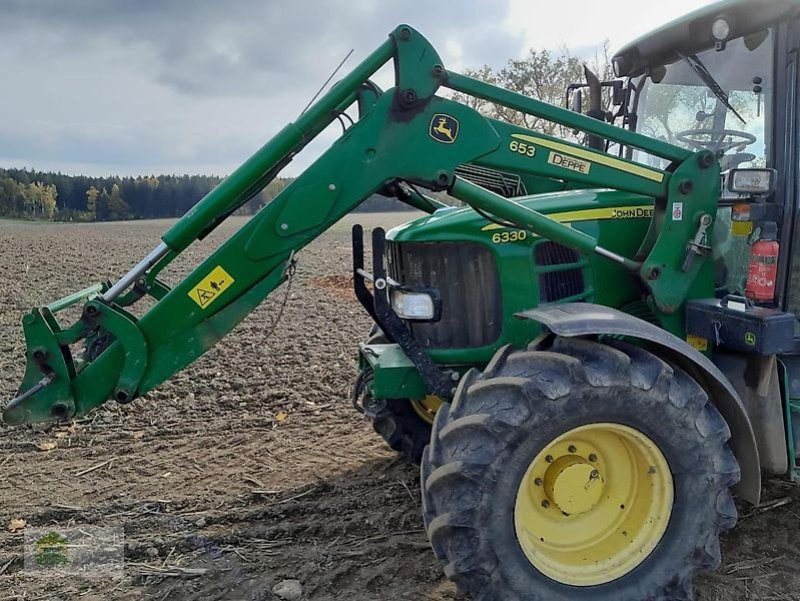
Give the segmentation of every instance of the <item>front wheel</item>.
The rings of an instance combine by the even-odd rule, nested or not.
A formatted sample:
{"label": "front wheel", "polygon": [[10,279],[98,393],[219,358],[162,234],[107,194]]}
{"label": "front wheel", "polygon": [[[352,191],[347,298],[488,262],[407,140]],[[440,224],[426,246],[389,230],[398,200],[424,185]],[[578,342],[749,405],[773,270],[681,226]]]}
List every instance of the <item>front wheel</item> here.
{"label": "front wheel", "polygon": [[464,378],[448,411],[440,411],[422,465],[423,509],[427,532],[437,557],[444,562],[446,575],[478,601],[564,600],[623,601],[691,599],[694,572],[717,567],[720,561],[719,533],[735,525],[736,511],[729,489],[739,478],[739,467],[727,445],[730,430],[701,387],[688,375],[641,348],[619,342],[609,345],[587,340],[556,338],[549,350],[500,351],[482,375],[474,371]]}

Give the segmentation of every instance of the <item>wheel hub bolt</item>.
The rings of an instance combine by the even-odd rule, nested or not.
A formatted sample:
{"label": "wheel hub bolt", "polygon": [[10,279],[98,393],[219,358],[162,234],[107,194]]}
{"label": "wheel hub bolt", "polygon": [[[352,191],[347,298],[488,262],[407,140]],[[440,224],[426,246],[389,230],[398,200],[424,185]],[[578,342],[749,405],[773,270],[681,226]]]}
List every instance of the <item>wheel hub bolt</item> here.
{"label": "wheel hub bolt", "polygon": [[550,502],[547,500],[543,500],[541,504],[543,508],[547,508],[546,509],[550,507]]}
{"label": "wheel hub bolt", "polygon": [[597,461],[597,457],[596,454],[592,453],[590,455],[589,453],[588,460],[591,462],[595,462]]}
{"label": "wheel hub bolt", "polygon": [[577,450],[576,446],[575,445],[571,445],[568,447],[568,451],[571,453],[575,453]]}
{"label": "wheel hub bolt", "polygon": [[547,461],[545,462],[551,463],[555,460],[554,459],[552,455],[547,455],[545,459]]}
{"label": "wheel hub bolt", "polygon": [[543,482],[541,478],[535,478],[534,483],[537,486],[542,486]]}

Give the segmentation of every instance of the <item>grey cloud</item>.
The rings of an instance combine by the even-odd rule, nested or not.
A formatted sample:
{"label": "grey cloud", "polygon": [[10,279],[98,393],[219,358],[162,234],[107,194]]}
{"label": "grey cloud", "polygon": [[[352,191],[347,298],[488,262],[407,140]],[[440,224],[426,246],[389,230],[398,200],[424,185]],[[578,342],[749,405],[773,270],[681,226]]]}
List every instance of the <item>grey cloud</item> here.
{"label": "grey cloud", "polygon": [[463,40],[469,62],[480,64],[506,58],[517,52],[522,41],[503,32],[499,24],[507,11],[505,2],[491,3],[491,17],[481,18],[488,4],[479,0],[468,0],[457,3],[436,3],[417,0],[391,3],[368,1],[333,0],[294,3],[247,0],[200,0],[189,2],[75,0],[67,3],[62,0],[11,0],[4,5],[0,29],[11,35],[22,30],[46,30],[50,35],[42,42],[78,51],[101,53],[111,45],[125,45],[135,52],[142,49],[150,59],[145,65],[157,81],[186,94],[236,96],[263,93],[265,86],[287,86],[301,78],[322,78],[333,63],[332,57],[342,57],[354,45],[363,53],[381,42],[394,25],[407,21],[434,40],[455,37]]}
{"label": "grey cloud", "polygon": [[523,50],[523,40],[503,30],[508,1],[463,0],[458,2],[354,0],[326,0],[286,2],[271,0],[3,0],[0,10],[0,53],[9,72],[0,101],[0,160],[31,165],[91,165],[95,174],[106,174],[112,167],[134,173],[162,164],[165,172],[195,164],[218,173],[226,173],[299,111],[349,49],[357,50],[347,66],[351,67],[380,43],[397,24],[406,22],[422,31],[442,53],[451,41],[462,49],[461,62],[467,66],[500,65]]}

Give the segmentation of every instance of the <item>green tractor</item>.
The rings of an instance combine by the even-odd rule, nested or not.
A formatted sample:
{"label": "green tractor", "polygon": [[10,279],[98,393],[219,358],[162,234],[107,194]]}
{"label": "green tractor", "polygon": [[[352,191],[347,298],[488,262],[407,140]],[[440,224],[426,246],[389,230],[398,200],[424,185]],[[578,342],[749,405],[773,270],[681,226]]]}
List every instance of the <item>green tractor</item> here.
{"label": "green tractor", "polygon": [[[690,599],[694,573],[720,564],[719,536],[738,519],[732,494],[758,505],[762,473],[798,478],[796,423],[800,414],[800,347],[795,336],[800,289],[794,278],[798,197],[798,51],[800,44],[800,0],[727,0],[700,9],[624,47],[612,59],[618,80],[570,86],[576,97],[589,87],[589,114],[552,106],[447,70],[426,38],[405,25],[164,233],[161,244],[116,283],[98,284],[24,315],[27,369],[17,397],[5,405],[3,419],[9,425],[81,416],[110,398],[126,404],[183,369],[229,332],[294,271],[295,253],[374,193],[392,196],[428,214],[393,230],[371,232],[371,265],[366,265],[363,230],[353,230],[353,276],[356,295],[376,324],[372,334],[359,348],[359,371],[352,400],[392,447],[421,462],[423,518],[435,554],[460,589],[483,601]],[[318,134],[355,105],[359,115],[335,143],[278,196],[177,285],[169,288],[158,276],[187,246],[202,238],[268,183]],[[446,90],[490,101],[585,133],[584,143],[558,138],[487,117],[448,96]],[[369,78],[391,60],[396,86],[383,92]],[[82,304],[80,319],[63,328],[55,315],[73,305]],[[444,191],[466,205],[459,209],[441,204],[428,191]],[[155,301],[140,315],[130,308],[147,295]],[[600,109],[603,93],[610,94],[612,111]]]}

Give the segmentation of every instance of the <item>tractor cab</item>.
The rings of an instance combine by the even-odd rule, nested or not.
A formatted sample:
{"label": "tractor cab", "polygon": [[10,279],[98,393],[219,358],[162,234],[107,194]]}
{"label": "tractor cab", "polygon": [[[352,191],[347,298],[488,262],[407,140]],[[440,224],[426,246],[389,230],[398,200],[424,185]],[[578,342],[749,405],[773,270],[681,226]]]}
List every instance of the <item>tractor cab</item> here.
{"label": "tractor cab", "polygon": [[[800,307],[800,285],[791,283],[792,241],[797,204],[796,193],[796,124],[796,63],[793,52],[799,42],[797,21],[792,19],[800,7],[800,3],[790,0],[750,1],[737,0],[713,3],[621,48],[611,60],[617,76],[626,78],[626,97],[620,112],[626,126],[645,135],[692,150],[710,150],[716,155],[722,173],[721,198],[712,233],[716,296],[736,295],[797,314]],[[766,238],[776,242],[768,259],[769,266],[756,275],[751,255],[755,243]],[[664,168],[664,160],[627,147],[621,151],[637,161]]]}
{"label": "tractor cab", "polygon": [[[753,234],[779,221],[779,207],[771,197],[776,174],[772,155],[775,111],[775,33],[773,28],[766,28],[708,49],[687,55],[670,64],[653,66],[634,80],[638,131],[686,148],[711,150],[717,156],[723,176],[722,197],[714,229],[715,282],[719,293],[745,295],[747,290],[748,265]],[[640,151],[633,153],[634,159],[665,167],[662,161]],[[721,38],[731,28],[721,16],[712,26]],[[764,285],[758,300],[770,301],[774,296],[774,285]],[[750,297],[759,292],[751,282]]]}

